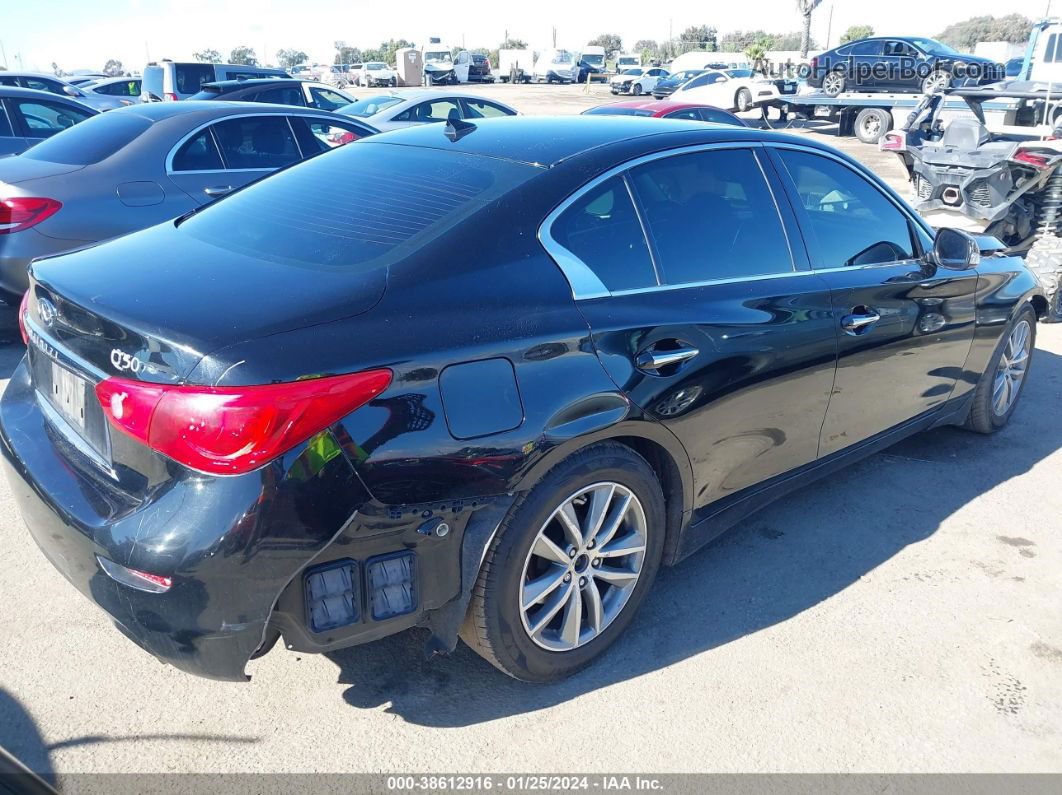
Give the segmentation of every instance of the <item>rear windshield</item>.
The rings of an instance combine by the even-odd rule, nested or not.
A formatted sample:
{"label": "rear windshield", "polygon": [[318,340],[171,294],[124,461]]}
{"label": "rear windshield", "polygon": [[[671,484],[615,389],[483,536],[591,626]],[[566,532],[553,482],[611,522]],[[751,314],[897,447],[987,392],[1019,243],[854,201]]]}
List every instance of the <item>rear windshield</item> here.
{"label": "rear windshield", "polygon": [[360,100],[339,108],[335,112],[354,117],[366,118],[403,101],[401,97],[389,95],[377,95]]}
{"label": "rear windshield", "polygon": [[179,229],[209,244],[254,257],[293,265],[368,270],[399,260],[540,172],[536,167],[499,159],[424,148],[366,142],[345,146],[292,167],[221,200],[181,222]]}
{"label": "rear windshield", "polygon": [[163,71],[162,67],[156,66],[148,66],[144,68],[142,88],[144,92],[148,93],[161,100],[164,92],[163,81]]}
{"label": "rear windshield", "polygon": [[653,115],[652,110],[626,107],[610,107],[606,106],[589,109],[582,115],[608,115],[635,116],[644,117]]}
{"label": "rear windshield", "polygon": [[137,114],[114,110],[87,119],[43,141],[25,152],[22,156],[29,159],[71,165],[85,166],[97,163],[110,156],[139,136],[151,126],[151,122]]}

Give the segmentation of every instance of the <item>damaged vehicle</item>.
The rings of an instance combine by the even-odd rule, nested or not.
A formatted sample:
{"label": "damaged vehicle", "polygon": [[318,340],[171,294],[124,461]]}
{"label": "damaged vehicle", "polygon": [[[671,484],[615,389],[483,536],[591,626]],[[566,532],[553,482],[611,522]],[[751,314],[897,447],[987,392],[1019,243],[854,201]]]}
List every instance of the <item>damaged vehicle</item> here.
{"label": "damaged vehicle", "polygon": [[[864,166],[819,142],[741,127],[631,116],[523,117],[428,124],[376,136],[287,168],[178,219],[110,242],[34,263],[19,315],[27,350],[0,400],[0,458],[20,513],[45,557],[135,643],[181,670],[221,680],[245,681],[245,665],[281,639],[289,651],[328,652],[422,626],[432,652],[452,651],[459,637],[500,670],[523,681],[554,681],[590,664],[628,629],[662,565],[677,564],[754,510],[823,475],[931,427],[954,424],[987,434],[1006,426],[1020,400],[1045,299],[1019,258],[996,255],[997,242],[930,227]],[[36,596],[42,615],[55,608],[43,587]]]}
{"label": "damaged vehicle", "polygon": [[[1060,290],[1062,277],[1062,130],[1057,125],[1049,136],[1039,137],[1032,125],[1044,118],[1045,92],[996,91],[981,89],[961,89],[926,96],[900,130],[884,134],[879,148],[897,152],[911,180],[913,206],[934,226],[946,226],[991,235],[1004,243],[1011,252],[1024,253],[1027,266],[1039,277],[1050,303],[1047,321],[1062,321]],[[1028,135],[1014,130],[1002,134],[988,131],[982,104],[999,96],[1025,100],[1017,120],[1030,125]],[[941,116],[949,95],[963,98],[971,114],[944,121]]]}

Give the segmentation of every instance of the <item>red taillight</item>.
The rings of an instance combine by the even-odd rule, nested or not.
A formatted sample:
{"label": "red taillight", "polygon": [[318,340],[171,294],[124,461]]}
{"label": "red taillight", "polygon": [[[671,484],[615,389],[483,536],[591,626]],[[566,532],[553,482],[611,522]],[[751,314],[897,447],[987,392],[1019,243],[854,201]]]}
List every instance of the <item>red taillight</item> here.
{"label": "red taillight", "polygon": [[882,151],[903,151],[906,147],[906,138],[904,133],[900,132],[887,132],[881,139],[879,143],[879,149]]}
{"label": "red taillight", "polygon": [[22,197],[0,199],[0,234],[9,234],[29,228],[45,220],[59,210],[62,206],[61,202],[48,198]]}
{"label": "red taillight", "polygon": [[1025,151],[1019,151],[1013,156],[1012,160],[1037,168],[1045,168],[1049,163],[1050,158],[1044,155],[1040,155]]}
{"label": "red taillight", "polygon": [[810,62],[809,66],[812,74],[815,72],[818,66],[818,57],[813,57]]}
{"label": "red taillight", "polygon": [[136,589],[152,593],[163,593],[169,590],[173,583],[173,577],[155,574],[122,566],[107,558],[97,555],[97,560],[104,572],[116,581]]}
{"label": "red taillight", "polygon": [[385,390],[393,377],[390,370],[385,369],[278,384],[238,387],[176,386],[158,385],[112,377],[96,385],[97,396],[107,417],[116,427],[160,453],[188,467],[211,474],[240,474],[252,471],[332,425]]}
{"label": "red taillight", "polygon": [[179,101],[178,96],[174,93],[164,93],[164,101]]}
{"label": "red taillight", "polygon": [[28,309],[30,292],[27,290],[22,297],[18,311],[18,323],[20,331],[24,344],[29,345],[29,336],[25,319]]}

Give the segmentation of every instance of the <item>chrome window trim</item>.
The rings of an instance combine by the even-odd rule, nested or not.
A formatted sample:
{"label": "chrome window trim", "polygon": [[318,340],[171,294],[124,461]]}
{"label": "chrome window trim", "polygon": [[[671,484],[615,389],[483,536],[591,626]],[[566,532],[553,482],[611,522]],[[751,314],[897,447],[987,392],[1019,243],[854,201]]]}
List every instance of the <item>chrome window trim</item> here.
{"label": "chrome window trim", "polygon": [[[210,127],[214,124],[236,118],[270,117],[279,116],[285,118],[296,144],[296,148],[301,152],[297,137],[291,125],[290,117],[295,116],[302,118],[309,117],[331,122],[336,120],[325,112],[314,109],[308,109],[315,111],[311,113],[304,113],[279,111],[272,113],[264,113],[260,111],[247,113],[234,113],[227,116],[216,118],[200,124],[182,137],[178,141],[170,150],[166,158],[165,168],[167,177],[188,174],[257,172],[274,171],[281,167],[249,169],[229,169],[173,170],[173,159],[180,148],[204,129]],[[215,145],[224,163],[224,157],[215,138]],[[296,111],[300,109],[296,106],[291,106]]]}
{"label": "chrome window trim", "polygon": [[656,292],[730,283],[753,279],[759,280],[809,274],[813,271],[797,270],[785,220],[779,210],[777,197],[758,157],[756,163],[772,200],[789,251],[792,270],[782,272],[672,284],[659,284],[660,274],[638,203],[634,203],[658,281],[657,285],[613,291],[609,291],[591,267],[561,245],[551,234],[552,225],[568,208],[586,193],[605,181],[617,175],[624,175],[629,171],[643,164],[664,158],[703,151],[734,149],[764,150],[764,141],[726,141],[684,146],[640,156],[609,169],[578,188],[551,211],[539,226],[537,237],[540,243],[566,277],[576,301],[647,292]]}
{"label": "chrome window trim", "polygon": [[7,102],[0,98],[0,110],[3,114],[4,118],[7,122],[11,137],[14,138],[26,138],[14,129],[14,125],[12,122],[11,117],[7,109]]}

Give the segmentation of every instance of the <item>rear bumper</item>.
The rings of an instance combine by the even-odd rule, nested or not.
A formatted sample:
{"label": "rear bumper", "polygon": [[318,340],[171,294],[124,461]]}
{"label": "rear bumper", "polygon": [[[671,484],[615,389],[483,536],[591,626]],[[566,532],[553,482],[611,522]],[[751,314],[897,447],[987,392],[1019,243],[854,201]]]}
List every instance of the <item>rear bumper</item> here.
{"label": "rear bumper", "polygon": [[28,268],[33,259],[57,254],[84,246],[91,245],[91,241],[68,240],[50,237],[42,233],[35,228],[32,228],[0,237],[0,290],[7,294],[21,296],[28,287]]}
{"label": "rear bumper", "polygon": [[[287,648],[318,653],[366,642],[418,625],[428,625],[451,648],[488,535],[513,500],[513,495],[391,507],[374,502],[331,433],[326,432],[256,472],[234,477],[208,477],[189,472],[170,462],[167,477],[131,490],[114,482],[69,443],[42,410],[23,359],[0,400],[0,460],[29,533],[50,562],[85,596],[100,606],[127,637],[165,663],[196,675],[219,680],[246,681],[245,665],[258,649],[283,634]],[[343,563],[352,565],[357,615],[348,621],[316,628],[311,620],[312,589],[307,583],[317,569]],[[397,557],[410,558],[412,602],[406,610],[395,611],[389,583],[374,584],[374,563]],[[172,578],[172,587],[163,593],[147,593],[112,579],[98,564],[101,557],[126,567]],[[444,521],[446,532],[434,531]]]}

